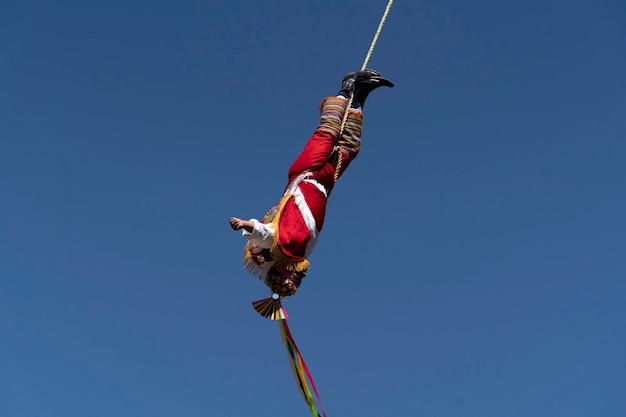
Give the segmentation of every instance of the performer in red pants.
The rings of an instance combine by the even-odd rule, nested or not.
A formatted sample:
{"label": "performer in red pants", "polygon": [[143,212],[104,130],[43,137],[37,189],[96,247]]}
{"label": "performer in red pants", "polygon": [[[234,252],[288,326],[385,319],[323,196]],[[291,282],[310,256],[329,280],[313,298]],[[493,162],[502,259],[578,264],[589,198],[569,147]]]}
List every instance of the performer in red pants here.
{"label": "performer in red pants", "polygon": [[[294,295],[309,267],[308,259],[323,227],[328,197],[335,183],[359,153],[361,142],[362,118],[362,108],[367,97],[371,91],[380,86],[393,87],[393,83],[371,69],[345,75],[338,96],[325,98],[320,105],[321,119],[318,127],[288,171],[289,181],[284,191],[281,201],[268,212],[261,221],[256,219],[244,220],[234,217],[230,218],[231,228],[242,231],[243,236],[249,240],[244,249],[244,265],[249,272],[263,280],[273,292],[281,296]],[[352,107],[347,110],[349,94],[354,92]],[[345,127],[341,132],[342,117],[348,112]]]}

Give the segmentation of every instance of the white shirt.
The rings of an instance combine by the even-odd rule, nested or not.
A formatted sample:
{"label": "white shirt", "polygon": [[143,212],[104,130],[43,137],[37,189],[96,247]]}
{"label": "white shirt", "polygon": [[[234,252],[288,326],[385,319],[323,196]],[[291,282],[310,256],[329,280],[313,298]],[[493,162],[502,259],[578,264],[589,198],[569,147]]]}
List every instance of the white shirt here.
{"label": "white shirt", "polygon": [[242,236],[244,237],[253,243],[264,249],[270,249],[273,242],[274,228],[272,224],[265,224],[261,223],[256,219],[249,219],[254,224],[253,231],[249,232],[242,228]]}

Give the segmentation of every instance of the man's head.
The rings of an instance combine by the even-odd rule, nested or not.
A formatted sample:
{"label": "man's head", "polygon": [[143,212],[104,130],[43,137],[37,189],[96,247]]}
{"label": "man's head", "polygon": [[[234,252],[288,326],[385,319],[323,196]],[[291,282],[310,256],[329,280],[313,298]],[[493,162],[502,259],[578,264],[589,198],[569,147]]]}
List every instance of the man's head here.
{"label": "man's head", "polygon": [[265,281],[267,286],[271,289],[271,291],[283,297],[290,296],[296,293],[297,289],[300,285],[302,280],[306,275],[306,271],[298,272],[292,272],[280,267],[274,266],[268,272]]}

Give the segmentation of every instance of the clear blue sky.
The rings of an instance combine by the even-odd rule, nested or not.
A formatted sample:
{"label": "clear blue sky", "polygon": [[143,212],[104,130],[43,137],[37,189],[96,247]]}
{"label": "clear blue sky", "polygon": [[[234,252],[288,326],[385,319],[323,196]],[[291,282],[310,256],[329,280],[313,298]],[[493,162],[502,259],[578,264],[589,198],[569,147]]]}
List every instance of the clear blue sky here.
{"label": "clear blue sky", "polygon": [[[259,217],[280,198],[288,166],[317,124],[317,106],[325,95],[335,93],[344,74],[360,67],[387,1],[255,1],[109,2],[2,0],[0,14],[0,417],[263,417],[310,415],[295,387],[276,324],[257,316],[249,302],[267,295],[265,287],[241,268],[242,238],[228,227],[228,216]],[[362,153],[335,188],[310,273],[297,295],[285,301],[294,335],[311,369],[329,417],[427,416],[432,417],[623,417],[626,410],[626,6],[623,1],[551,0],[525,2],[396,0],[370,64],[397,83],[396,88],[372,93],[366,106]]]}

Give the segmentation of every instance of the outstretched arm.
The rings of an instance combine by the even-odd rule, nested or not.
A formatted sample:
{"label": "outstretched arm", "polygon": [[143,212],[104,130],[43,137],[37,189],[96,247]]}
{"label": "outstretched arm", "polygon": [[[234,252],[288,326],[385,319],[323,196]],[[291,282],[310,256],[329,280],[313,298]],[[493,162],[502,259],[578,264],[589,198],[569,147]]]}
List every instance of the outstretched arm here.
{"label": "outstretched arm", "polygon": [[273,241],[274,230],[271,224],[266,225],[261,223],[256,219],[244,220],[234,217],[230,217],[230,224],[234,231],[243,229],[242,236],[264,249],[268,249],[272,247]]}

